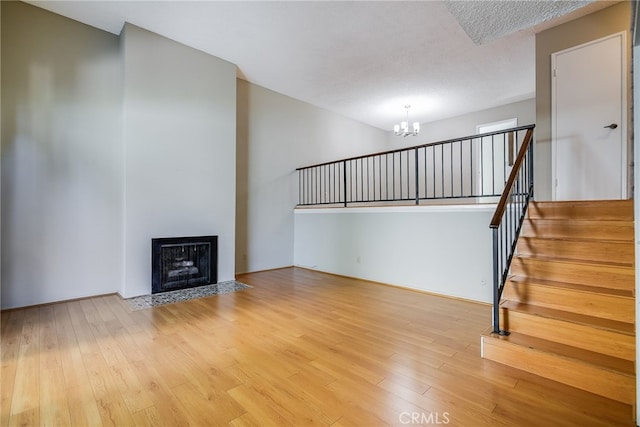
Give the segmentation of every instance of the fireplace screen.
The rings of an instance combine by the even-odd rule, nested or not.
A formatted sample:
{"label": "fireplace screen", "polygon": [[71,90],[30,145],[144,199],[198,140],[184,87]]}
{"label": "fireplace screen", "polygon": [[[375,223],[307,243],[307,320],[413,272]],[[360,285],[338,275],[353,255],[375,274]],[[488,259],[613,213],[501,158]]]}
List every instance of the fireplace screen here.
{"label": "fireplace screen", "polygon": [[217,236],[203,236],[199,237],[159,238],[152,239],[152,293],[156,293],[192,287],[217,283]]}

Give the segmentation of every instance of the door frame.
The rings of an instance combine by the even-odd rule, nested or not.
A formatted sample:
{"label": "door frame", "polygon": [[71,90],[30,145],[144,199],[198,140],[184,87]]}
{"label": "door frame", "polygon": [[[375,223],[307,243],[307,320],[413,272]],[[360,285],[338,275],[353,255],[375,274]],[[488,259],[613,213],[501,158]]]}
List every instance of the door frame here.
{"label": "door frame", "polygon": [[[510,118],[476,125],[476,135],[495,131],[499,131],[517,127],[518,125],[518,117]],[[477,165],[474,165],[476,170],[475,180],[477,188],[473,190],[479,194],[483,194],[485,180],[486,176],[482,176],[481,168],[480,166],[484,161],[481,155],[480,144],[483,144],[483,138],[478,138],[478,142],[474,144],[474,155],[477,159]],[[499,183],[498,189],[502,192],[505,184],[506,183]],[[503,153],[503,161],[507,162],[507,153]],[[491,178],[495,180],[495,171],[493,168],[491,172],[494,176]],[[504,178],[505,182],[508,178],[509,173],[508,172]],[[495,169],[495,158],[493,158],[492,163]],[[493,128],[489,130],[483,129],[484,128]],[[484,174],[488,173],[485,169]],[[515,151],[517,157],[517,148]],[[477,201],[480,202],[481,198]]]}
{"label": "door frame", "polygon": [[628,188],[628,167],[627,163],[628,149],[628,131],[627,116],[628,112],[627,79],[628,70],[627,39],[627,33],[622,31],[578,45],[552,53],[551,56],[551,123],[551,143],[552,191],[552,200],[557,200],[557,187],[556,183],[557,175],[557,128],[556,124],[557,120],[556,101],[556,78],[554,74],[558,55],[583,48],[609,39],[620,38],[621,42],[622,59],[621,74],[622,93],[621,100],[621,121],[620,125],[621,139],[621,162],[620,166],[621,180],[621,186],[620,190],[621,198],[625,199],[629,197]]}

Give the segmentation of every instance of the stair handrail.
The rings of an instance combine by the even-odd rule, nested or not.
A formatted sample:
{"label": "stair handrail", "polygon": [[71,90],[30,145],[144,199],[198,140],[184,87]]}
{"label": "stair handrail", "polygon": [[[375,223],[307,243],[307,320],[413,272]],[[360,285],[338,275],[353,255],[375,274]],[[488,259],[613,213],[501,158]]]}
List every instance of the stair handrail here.
{"label": "stair handrail", "polygon": [[374,203],[404,203],[411,202],[417,205],[422,201],[446,199],[455,200],[463,199],[493,201],[500,197],[509,171],[502,159],[513,158],[513,144],[523,139],[522,135],[535,125],[528,125],[512,128],[362,155],[296,168],[298,179],[298,207],[326,205],[343,206]]}
{"label": "stair handrail", "polygon": [[501,335],[509,335],[508,330],[500,328],[500,302],[516,247],[517,241],[525,219],[529,201],[533,199],[534,190],[533,167],[533,147],[532,143],[534,124],[527,131],[493,216],[490,225],[492,231],[493,249],[493,310],[492,315],[493,333]]}

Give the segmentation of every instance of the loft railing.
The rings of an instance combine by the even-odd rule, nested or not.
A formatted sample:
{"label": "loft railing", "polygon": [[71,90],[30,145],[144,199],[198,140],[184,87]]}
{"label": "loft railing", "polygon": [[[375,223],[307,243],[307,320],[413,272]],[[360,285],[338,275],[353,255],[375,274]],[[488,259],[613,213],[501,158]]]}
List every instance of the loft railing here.
{"label": "loft railing", "polygon": [[526,135],[535,125],[531,125],[481,134],[355,157],[298,168],[298,206],[333,205],[346,207],[353,204],[390,203],[396,202],[418,204],[422,201],[444,199],[472,199],[489,201],[496,200],[501,195],[514,163],[515,154],[520,150]]}
{"label": "loft railing", "polygon": [[493,332],[502,335],[508,335],[509,332],[500,328],[500,301],[505,284],[508,278],[510,265],[516,248],[517,242],[525,217],[529,201],[533,198],[534,185],[533,174],[533,125],[527,130],[522,144],[520,148],[490,225],[493,241]]}

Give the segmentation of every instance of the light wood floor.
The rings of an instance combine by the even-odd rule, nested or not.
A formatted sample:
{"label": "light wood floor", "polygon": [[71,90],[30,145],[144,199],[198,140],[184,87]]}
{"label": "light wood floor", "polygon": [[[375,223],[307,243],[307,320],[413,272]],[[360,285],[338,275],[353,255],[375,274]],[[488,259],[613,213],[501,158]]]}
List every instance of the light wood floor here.
{"label": "light wood floor", "polygon": [[480,335],[490,323],[490,307],[299,269],[290,268],[241,276],[237,279],[254,287],[243,291],[132,312],[118,296],[106,296],[57,304],[2,312],[1,425],[64,425],[239,426],[369,426],[434,424],[462,426],[593,426],[633,425],[629,406],[519,371],[480,358]]}

